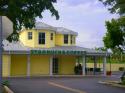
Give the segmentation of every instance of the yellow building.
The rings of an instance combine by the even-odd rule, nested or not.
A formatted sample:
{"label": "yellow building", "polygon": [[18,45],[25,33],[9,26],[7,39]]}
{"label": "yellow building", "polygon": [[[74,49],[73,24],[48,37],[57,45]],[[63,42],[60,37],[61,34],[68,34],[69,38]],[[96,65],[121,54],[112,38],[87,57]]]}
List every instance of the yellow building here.
{"label": "yellow building", "polygon": [[[82,75],[86,75],[86,57],[91,56],[96,58],[96,57],[100,56],[104,58],[104,63],[103,68],[104,76],[106,73],[106,68],[105,63],[106,65],[106,59],[107,55],[105,52],[93,50],[93,49],[84,48],[82,47],[76,46],[76,38],[78,34],[78,33],[68,29],[61,27],[55,27],[39,22],[37,24],[36,22],[35,28],[31,29],[24,29],[19,32],[19,42],[15,42],[9,43],[7,40],[3,40],[3,76],[7,76],[5,77],[12,76],[32,76],[51,75],[49,76],[58,75],[74,75],[74,68],[77,62],[78,64],[78,62],[82,63]],[[94,66],[96,69],[96,64]],[[96,59],[94,62],[96,63]]]}

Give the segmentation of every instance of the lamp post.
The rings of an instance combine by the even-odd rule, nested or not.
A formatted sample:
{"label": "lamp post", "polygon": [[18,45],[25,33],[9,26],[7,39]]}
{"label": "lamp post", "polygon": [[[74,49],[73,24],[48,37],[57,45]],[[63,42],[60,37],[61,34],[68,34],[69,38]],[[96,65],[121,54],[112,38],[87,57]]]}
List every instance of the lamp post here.
{"label": "lamp post", "polygon": [[2,16],[0,16],[0,93],[2,93]]}

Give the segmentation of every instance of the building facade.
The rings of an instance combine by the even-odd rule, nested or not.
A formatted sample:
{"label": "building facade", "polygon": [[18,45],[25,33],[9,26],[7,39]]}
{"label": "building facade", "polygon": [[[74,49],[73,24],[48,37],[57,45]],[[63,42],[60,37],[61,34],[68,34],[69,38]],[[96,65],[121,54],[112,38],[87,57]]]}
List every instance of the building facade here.
{"label": "building facade", "polygon": [[51,75],[49,76],[58,75],[75,75],[74,68],[76,65],[76,63],[81,63],[82,65],[82,74],[80,75],[86,75],[86,58],[90,56],[95,58],[93,62],[95,63],[94,68],[96,68],[96,58],[98,57],[102,57],[104,65],[103,66],[103,74],[106,75],[106,59],[108,55],[108,53],[100,51],[97,51],[93,49],[84,48],[82,47],[76,46],[76,38],[78,34],[78,33],[68,29],[61,27],[55,27],[48,25],[44,23],[38,22],[33,29],[22,29],[19,33],[19,42],[13,42],[9,43],[7,40],[3,40],[3,76],[7,77],[12,76],[32,76]]}

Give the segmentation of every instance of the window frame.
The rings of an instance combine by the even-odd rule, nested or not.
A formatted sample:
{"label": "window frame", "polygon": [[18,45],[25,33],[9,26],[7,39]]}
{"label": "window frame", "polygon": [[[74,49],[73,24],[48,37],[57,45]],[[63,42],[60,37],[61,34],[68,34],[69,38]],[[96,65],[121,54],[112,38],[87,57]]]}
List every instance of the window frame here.
{"label": "window frame", "polygon": [[[38,35],[38,44],[41,45],[45,45],[46,41],[46,33],[44,32],[39,32]],[[40,34],[41,34],[41,35],[40,36]]]}
{"label": "window frame", "polygon": [[64,44],[68,44],[69,42],[68,43],[69,37],[69,35],[68,34],[64,34]]}
{"label": "window frame", "polygon": [[53,39],[54,34],[52,32],[50,35],[50,40],[54,40]]}
{"label": "window frame", "polygon": [[32,40],[33,36],[32,32],[28,32],[28,40]]}
{"label": "window frame", "polygon": [[76,44],[76,37],[74,35],[73,40],[73,44]]}
{"label": "window frame", "polygon": [[70,43],[73,44],[73,35],[71,35],[70,38]]}

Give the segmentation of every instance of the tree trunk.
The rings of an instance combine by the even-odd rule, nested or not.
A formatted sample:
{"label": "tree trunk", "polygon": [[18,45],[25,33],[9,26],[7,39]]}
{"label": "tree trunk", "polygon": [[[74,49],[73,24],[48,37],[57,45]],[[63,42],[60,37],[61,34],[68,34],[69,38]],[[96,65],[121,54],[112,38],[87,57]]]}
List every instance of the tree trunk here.
{"label": "tree trunk", "polygon": [[2,16],[0,16],[0,93],[2,93]]}
{"label": "tree trunk", "polygon": [[123,60],[123,55],[121,51],[121,63]]}

